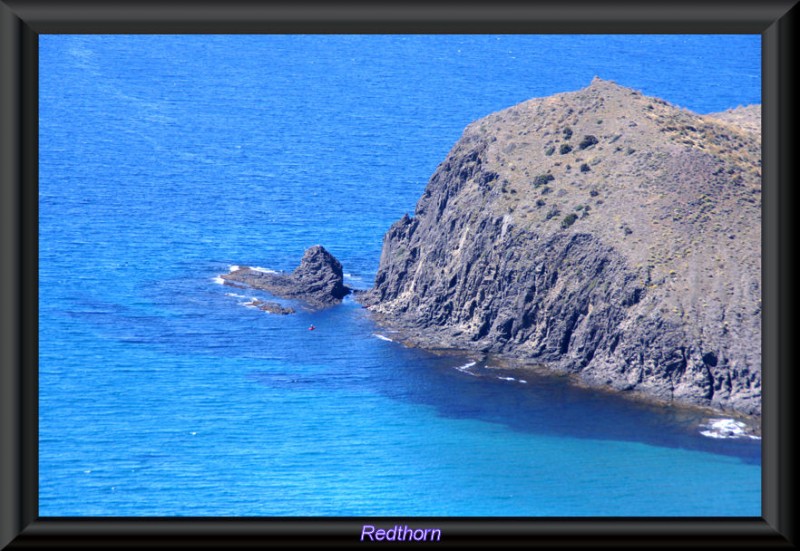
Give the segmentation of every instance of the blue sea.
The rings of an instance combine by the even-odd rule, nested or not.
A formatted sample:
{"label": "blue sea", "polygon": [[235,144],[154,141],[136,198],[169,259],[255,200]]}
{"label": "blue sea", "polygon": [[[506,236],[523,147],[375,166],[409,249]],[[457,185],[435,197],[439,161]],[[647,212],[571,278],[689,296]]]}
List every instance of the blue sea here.
{"label": "blue sea", "polygon": [[576,388],[562,378],[500,370],[490,361],[403,347],[353,300],[321,312],[272,315],[244,305],[264,293],[221,285],[218,276],[237,264],[291,271],[309,245],[322,244],[342,262],[348,286],[370,288],[377,269],[384,231],[406,212],[411,213],[429,178],[470,121],[528,99],[583,88],[596,75],[703,114],[761,102],[760,37],[744,35],[360,36],[162,36],[44,35],[40,37],[39,326],[40,515],[45,516],[761,516],[761,443],[757,440],[712,438],[701,434],[699,414],[633,402],[612,394]]}

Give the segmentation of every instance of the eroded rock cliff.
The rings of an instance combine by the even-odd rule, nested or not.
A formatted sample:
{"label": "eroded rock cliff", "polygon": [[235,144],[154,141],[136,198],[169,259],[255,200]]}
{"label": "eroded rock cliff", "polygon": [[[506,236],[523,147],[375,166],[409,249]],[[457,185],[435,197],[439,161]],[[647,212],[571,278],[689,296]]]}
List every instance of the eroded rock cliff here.
{"label": "eroded rock cliff", "polygon": [[412,218],[406,215],[387,231],[374,288],[359,299],[385,323],[394,326],[420,346],[461,348],[518,358],[577,375],[588,384],[635,392],[665,401],[708,406],[759,416],[761,411],[760,128],[757,106],[726,114],[702,116],[604,80],[596,79],[586,89],[528,101],[470,124],[430,180]]}

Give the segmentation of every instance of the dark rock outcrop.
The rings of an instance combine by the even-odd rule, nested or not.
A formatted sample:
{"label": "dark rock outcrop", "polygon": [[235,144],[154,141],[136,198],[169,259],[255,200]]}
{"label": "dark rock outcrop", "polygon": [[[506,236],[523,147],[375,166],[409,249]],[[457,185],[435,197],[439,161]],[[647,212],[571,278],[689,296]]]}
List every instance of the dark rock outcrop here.
{"label": "dark rock outcrop", "polygon": [[432,177],[411,218],[407,214],[387,231],[374,288],[358,298],[384,323],[404,332],[417,345],[434,348],[451,347],[502,355],[572,373],[590,385],[629,391],[668,402],[706,406],[758,416],[761,410],[760,134],[754,127],[756,108],[748,108],[748,125],[736,125],[736,117],[702,116],[597,78],[587,89],[522,103],[471,124]]}
{"label": "dark rock outcrop", "polygon": [[277,273],[268,273],[248,267],[242,267],[220,277],[227,283],[238,283],[269,292],[277,297],[302,300],[313,308],[322,308],[338,304],[351,290],[343,284],[343,270],[339,261],[319,244],[306,250],[299,265],[291,274]]}
{"label": "dark rock outcrop", "polygon": [[287,315],[295,313],[295,309],[290,307],[286,307],[274,302],[262,301],[258,299],[253,299],[248,305],[269,313],[281,315]]}

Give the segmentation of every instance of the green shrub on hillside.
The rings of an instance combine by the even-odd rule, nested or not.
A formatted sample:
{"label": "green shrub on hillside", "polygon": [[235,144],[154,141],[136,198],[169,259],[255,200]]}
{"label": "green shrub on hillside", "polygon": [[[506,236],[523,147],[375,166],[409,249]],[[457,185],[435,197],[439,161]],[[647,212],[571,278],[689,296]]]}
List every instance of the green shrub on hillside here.
{"label": "green shrub on hillside", "polygon": [[570,213],[563,218],[561,223],[561,227],[565,229],[572,225],[578,218],[576,214],[572,213]]}
{"label": "green shrub on hillside", "polygon": [[543,174],[535,177],[533,181],[533,187],[537,188],[550,182],[556,178],[551,174]]}

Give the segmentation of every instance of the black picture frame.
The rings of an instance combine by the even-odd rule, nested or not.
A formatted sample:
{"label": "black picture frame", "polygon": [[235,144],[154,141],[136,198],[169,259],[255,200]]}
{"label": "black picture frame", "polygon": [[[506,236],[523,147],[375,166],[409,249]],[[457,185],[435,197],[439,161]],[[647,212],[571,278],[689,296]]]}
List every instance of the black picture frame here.
{"label": "black picture frame", "polygon": [[742,33],[762,35],[763,64],[763,417],[762,516],[758,518],[556,518],[534,519],[472,518],[408,519],[370,518],[369,524],[413,523],[441,528],[443,538],[435,545],[449,547],[674,547],[688,545],[723,548],[794,547],[794,377],[790,347],[793,334],[792,308],[794,293],[792,236],[795,175],[795,70],[791,53],[796,46],[798,11],[795,0],[714,2],[710,0],[659,0],[651,2],[571,0],[519,3],[501,0],[492,3],[431,1],[333,2],[298,0],[291,2],[145,0],[105,2],[101,0],[0,0],[0,339],[0,549],[63,548],[142,548],[150,546],[233,549],[275,546],[357,546],[364,518],[39,518],[38,507],[38,34],[81,33],[434,33]]}

